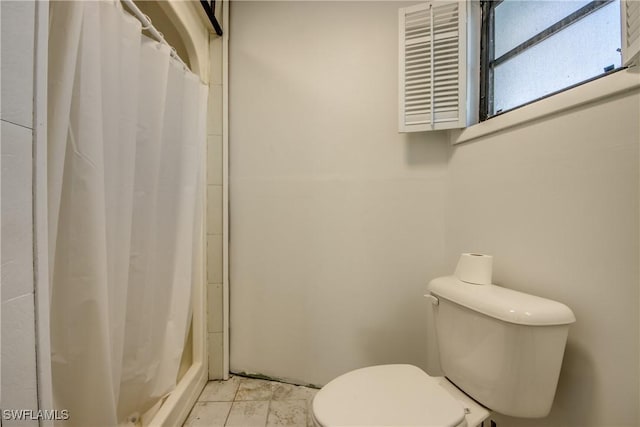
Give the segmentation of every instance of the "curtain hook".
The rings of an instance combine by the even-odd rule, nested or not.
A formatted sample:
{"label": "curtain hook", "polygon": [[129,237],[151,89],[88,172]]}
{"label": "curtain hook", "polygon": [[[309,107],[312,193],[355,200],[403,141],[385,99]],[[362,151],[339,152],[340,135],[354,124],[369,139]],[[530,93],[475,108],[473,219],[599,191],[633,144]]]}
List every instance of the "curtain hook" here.
{"label": "curtain hook", "polygon": [[149,25],[143,26],[142,25],[142,30],[146,30],[152,27],[153,25],[151,20],[148,15],[144,14],[143,15],[146,20],[147,20],[148,24]]}
{"label": "curtain hook", "polygon": [[179,56],[175,47],[171,46],[171,55],[173,58],[178,60],[182,65],[183,69],[185,72],[190,71],[184,62]]}

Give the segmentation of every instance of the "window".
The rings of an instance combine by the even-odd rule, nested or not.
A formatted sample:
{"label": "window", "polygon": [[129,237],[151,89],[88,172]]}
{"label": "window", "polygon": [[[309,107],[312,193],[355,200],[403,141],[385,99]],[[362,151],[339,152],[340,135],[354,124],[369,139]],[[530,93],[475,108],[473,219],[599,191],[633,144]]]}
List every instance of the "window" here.
{"label": "window", "polygon": [[615,71],[621,67],[621,53],[620,0],[592,1],[576,0],[566,1],[527,0],[483,1],[482,13],[480,116],[482,120],[529,103],[533,101]]}
{"label": "window", "polygon": [[464,128],[486,119],[627,67],[637,66],[640,59],[640,0],[427,0],[415,5],[399,9],[399,107],[399,132],[412,132]]}

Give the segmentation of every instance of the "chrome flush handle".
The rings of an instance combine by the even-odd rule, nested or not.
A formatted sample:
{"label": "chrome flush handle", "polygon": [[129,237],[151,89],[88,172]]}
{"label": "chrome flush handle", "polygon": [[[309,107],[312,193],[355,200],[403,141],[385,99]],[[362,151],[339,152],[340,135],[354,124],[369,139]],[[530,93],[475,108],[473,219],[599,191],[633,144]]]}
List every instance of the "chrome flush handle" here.
{"label": "chrome flush handle", "polygon": [[424,297],[430,300],[433,305],[435,306],[439,305],[439,299],[435,296],[431,294],[428,294],[424,295]]}

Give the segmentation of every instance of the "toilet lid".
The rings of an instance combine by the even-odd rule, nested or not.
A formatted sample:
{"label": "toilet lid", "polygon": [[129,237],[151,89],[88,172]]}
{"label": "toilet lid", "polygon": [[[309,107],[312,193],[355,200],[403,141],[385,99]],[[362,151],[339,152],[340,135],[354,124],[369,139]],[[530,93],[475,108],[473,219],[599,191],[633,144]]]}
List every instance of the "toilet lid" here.
{"label": "toilet lid", "polygon": [[430,376],[420,369],[411,365],[382,365],[355,370],[334,379],[319,391],[313,401],[313,413],[318,422],[325,426],[431,426],[436,427],[457,426],[464,420],[465,414],[462,404],[440,386],[437,379]]}

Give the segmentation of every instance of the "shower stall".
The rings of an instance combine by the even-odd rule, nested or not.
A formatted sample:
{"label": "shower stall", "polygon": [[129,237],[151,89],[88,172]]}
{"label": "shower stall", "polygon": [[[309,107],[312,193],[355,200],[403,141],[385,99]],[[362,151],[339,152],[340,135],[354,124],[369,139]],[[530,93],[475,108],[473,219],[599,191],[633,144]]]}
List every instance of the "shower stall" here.
{"label": "shower stall", "polygon": [[35,2],[33,189],[34,322],[38,409],[67,410],[64,425],[176,425],[184,419],[208,378],[206,270],[207,141],[209,134],[210,32],[196,2],[159,1],[134,3],[130,0]]}

